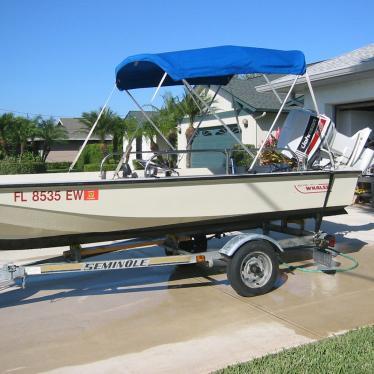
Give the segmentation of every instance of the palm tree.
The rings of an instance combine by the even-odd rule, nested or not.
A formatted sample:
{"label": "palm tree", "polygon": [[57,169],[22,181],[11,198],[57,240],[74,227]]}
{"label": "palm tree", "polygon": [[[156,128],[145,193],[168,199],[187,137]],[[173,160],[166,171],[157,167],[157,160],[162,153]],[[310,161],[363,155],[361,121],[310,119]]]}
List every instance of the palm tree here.
{"label": "palm tree", "polygon": [[123,120],[122,121],[121,134],[121,138],[126,140],[127,142],[127,149],[122,150],[127,153],[126,154],[126,158],[124,162],[129,163],[130,153],[132,149],[132,143],[137,137],[142,136],[142,129],[139,127],[137,122],[135,118],[130,117]]}
{"label": "palm tree", "polygon": [[50,151],[54,143],[63,142],[68,136],[65,128],[61,126],[56,125],[52,118],[45,120],[39,117],[34,120],[37,122],[37,130],[36,134],[43,142],[42,153],[41,157],[43,162],[45,162]]}
{"label": "palm tree", "polygon": [[110,132],[112,136],[113,153],[116,154],[118,153],[123,136],[125,131],[124,126],[125,125],[123,119],[116,115],[115,115],[112,120],[111,128]]}
{"label": "palm tree", "polygon": [[36,134],[37,130],[35,121],[22,117],[15,117],[11,124],[8,128],[9,133],[8,137],[12,140],[12,144],[16,146],[16,152],[19,153],[19,157],[22,158],[24,152],[27,144],[29,140],[34,138]]}
{"label": "palm tree", "polygon": [[[154,128],[148,121],[144,120],[141,124],[141,130],[142,136],[143,136],[149,140],[150,144],[150,150],[154,152],[158,151],[159,150],[159,146],[157,143],[157,138],[159,135]],[[158,108],[156,111],[152,112],[151,118],[154,124],[158,127],[161,122],[160,119],[160,113]]]}
{"label": "palm tree", "polygon": [[[184,115],[180,107],[177,99],[168,93],[163,96],[164,101],[163,106],[159,109],[152,107],[156,110],[152,114],[151,118],[160,131],[170,143],[175,147],[177,143],[177,126],[180,122]],[[151,143],[151,150],[157,150],[161,147],[162,141],[159,137],[159,133],[155,130],[153,126],[147,122],[143,122],[142,131],[143,135],[149,139]]]}
{"label": "palm tree", "polygon": [[131,152],[132,142],[137,136],[141,135],[141,131],[138,127],[135,118],[129,118],[123,119],[118,116],[118,119],[113,127],[112,131],[113,137],[113,153],[118,153],[119,143],[124,139],[126,139],[128,143],[128,152],[126,158],[125,163],[127,163],[129,159],[129,152]]}
{"label": "palm tree", "polygon": [[[109,134],[116,134],[116,128],[121,120],[119,116],[109,108],[103,110],[103,112],[94,132],[98,136],[100,140],[101,148],[103,155],[108,154],[108,149],[106,139]],[[98,111],[94,111],[86,112],[82,113],[82,122],[86,124],[90,129],[94,124],[98,117],[100,110]],[[116,146],[117,148],[119,139],[115,138]]]}
{"label": "palm tree", "polygon": [[159,121],[159,127],[161,131],[172,145],[175,146],[177,145],[177,127],[183,118],[184,114],[183,109],[177,99],[169,94],[164,95],[164,103],[162,108],[160,109],[159,114],[158,123]]}
{"label": "palm tree", "polygon": [[2,153],[6,156],[8,155],[9,139],[9,131],[10,127],[14,124],[15,120],[14,114],[10,113],[4,113],[4,114],[0,116],[0,145]]}
{"label": "palm tree", "polygon": [[[186,150],[188,151],[192,149],[193,138],[195,131],[195,129],[193,125],[195,121],[197,116],[201,114],[201,109],[202,105],[199,107],[194,100],[189,92],[185,89],[184,95],[182,99],[179,104],[181,112],[188,118],[189,125],[185,133],[187,144]],[[196,90],[202,100],[206,103],[210,103],[211,99],[207,92],[207,89],[201,86],[199,86]],[[191,153],[187,153],[186,161],[187,167],[191,167]]]}

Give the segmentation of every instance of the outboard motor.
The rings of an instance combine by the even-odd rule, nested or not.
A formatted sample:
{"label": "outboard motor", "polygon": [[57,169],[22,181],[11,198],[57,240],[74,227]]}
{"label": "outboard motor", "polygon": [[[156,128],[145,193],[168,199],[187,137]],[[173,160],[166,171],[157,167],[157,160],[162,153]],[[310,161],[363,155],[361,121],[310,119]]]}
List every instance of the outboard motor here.
{"label": "outboard motor", "polygon": [[[289,112],[279,137],[278,144],[279,148],[289,149],[295,153],[299,163],[309,168],[324,168],[331,167],[332,161],[337,168],[350,168],[362,170],[365,174],[374,161],[374,150],[365,147],[368,141],[371,131],[370,127],[359,131],[351,137],[345,136],[337,131],[335,125],[330,118],[324,115],[317,116],[313,111],[301,109],[296,109]],[[285,150],[281,152],[288,157],[292,157],[292,153]]]}

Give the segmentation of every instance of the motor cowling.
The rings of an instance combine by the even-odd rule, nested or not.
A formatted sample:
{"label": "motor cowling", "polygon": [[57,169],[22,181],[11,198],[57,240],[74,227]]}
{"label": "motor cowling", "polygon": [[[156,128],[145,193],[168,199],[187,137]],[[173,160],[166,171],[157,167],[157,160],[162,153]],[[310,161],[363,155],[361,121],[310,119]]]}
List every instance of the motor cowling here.
{"label": "motor cowling", "polygon": [[331,167],[331,157],[335,167],[360,169],[365,174],[374,161],[374,150],[366,147],[371,133],[371,128],[366,128],[359,131],[351,137],[346,136],[338,132],[334,123],[330,118],[325,115],[316,115],[313,111],[302,109],[295,109],[290,111],[283,126],[278,142],[278,148],[290,149],[294,154],[285,150],[281,152],[288,157],[297,156],[298,162],[309,168],[315,167],[324,168]]}

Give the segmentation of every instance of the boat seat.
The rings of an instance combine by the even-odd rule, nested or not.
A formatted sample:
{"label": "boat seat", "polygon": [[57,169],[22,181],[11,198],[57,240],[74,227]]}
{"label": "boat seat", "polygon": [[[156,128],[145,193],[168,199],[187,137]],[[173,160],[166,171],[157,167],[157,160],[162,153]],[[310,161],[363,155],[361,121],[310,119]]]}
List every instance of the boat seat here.
{"label": "boat seat", "polygon": [[138,174],[135,172],[133,172],[129,164],[127,163],[123,163],[121,168],[122,174],[122,178],[126,179],[129,178],[138,178]]}
{"label": "boat seat", "polygon": [[127,163],[123,163],[121,169],[123,173],[123,178],[126,178],[132,175],[132,171],[130,165]]}

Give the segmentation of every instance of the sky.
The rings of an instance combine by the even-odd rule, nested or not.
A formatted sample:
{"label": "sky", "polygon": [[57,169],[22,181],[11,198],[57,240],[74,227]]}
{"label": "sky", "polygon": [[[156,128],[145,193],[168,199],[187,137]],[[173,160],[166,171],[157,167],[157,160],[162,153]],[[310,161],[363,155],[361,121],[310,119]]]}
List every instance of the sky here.
{"label": "sky", "polygon": [[[160,52],[232,44],[237,45],[281,49],[298,49],[304,52],[308,63],[330,58],[374,42],[374,0],[312,0],[308,1],[246,0],[190,0],[186,1],[154,0],[0,0],[0,114],[9,110],[26,113],[30,116],[38,114],[66,117],[80,116],[83,111],[96,110],[102,106],[114,86],[114,69],[121,61],[132,54]],[[115,90],[109,106],[120,115],[124,115],[135,107],[123,93]],[[149,104],[155,89],[134,90],[134,94],[142,104]],[[161,96],[171,88],[161,89]],[[160,97],[153,104],[160,105]]]}

